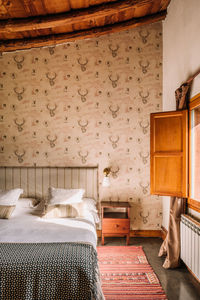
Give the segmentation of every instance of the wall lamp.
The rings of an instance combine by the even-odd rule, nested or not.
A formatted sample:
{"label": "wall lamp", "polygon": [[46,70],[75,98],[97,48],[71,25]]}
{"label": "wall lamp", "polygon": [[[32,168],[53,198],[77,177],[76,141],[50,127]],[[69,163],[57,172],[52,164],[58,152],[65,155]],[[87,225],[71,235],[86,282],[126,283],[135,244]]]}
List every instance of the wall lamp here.
{"label": "wall lamp", "polygon": [[107,187],[110,186],[110,180],[109,176],[111,172],[110,168],[105,168],[103,171],[104,176],[102,184],[103,187]]}

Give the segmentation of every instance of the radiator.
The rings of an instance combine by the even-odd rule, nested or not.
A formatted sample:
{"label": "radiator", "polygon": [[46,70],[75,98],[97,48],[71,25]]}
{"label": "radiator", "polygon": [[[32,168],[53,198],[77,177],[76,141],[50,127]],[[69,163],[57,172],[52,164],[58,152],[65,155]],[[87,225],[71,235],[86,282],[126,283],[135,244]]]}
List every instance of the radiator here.
{"label": "radiator", "polygon": [[186,265],[198,280],[200,280],[200,222],[198,222],[194,219],[191,217],[187,215],[181,215],[181,225],[180,229],[181,235],[181,258]]}

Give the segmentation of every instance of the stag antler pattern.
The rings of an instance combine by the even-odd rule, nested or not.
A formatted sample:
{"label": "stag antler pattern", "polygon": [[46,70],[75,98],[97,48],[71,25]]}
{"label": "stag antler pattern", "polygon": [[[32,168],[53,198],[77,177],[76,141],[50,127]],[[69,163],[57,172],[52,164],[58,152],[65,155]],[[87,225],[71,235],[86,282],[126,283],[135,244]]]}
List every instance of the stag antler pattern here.
{"label": "stag antler pattern", "polygon": [[111,44],[108,45],[110,51],[112,52],[112,56],[115,57],[117,56],[117,52],[119,48],[119,45],[117,45],[115,49],[113,49]]}
{"label": "stag antler pattern", "polygon": [[55,84],[55,80],[57,76],[57,75],[54,71],[51,75],[49,71],[48,73],[47,71],[46,76],[49,81],[50,86],[53,86]]}
{"label": "stag antler pattern", "polygon": [[21,58],[17,55],[14,56],[14,60],[17,64],[17,68],[19,69],[22,69],[24,60],[24,56],[21,57]]}
{"label": "stag antler pattern", "polygon": [[139,153],[141,158],[142,158],[143,164],[147,164],[148,160],[146,159],[149,157],[149,153],[148,151],[146,155],[141,154],[143,153],[141,152]]}
{"label": "stag antler pattern", "polygon": [[16,87],[13,89],[16,94],[19,101],[23,99],[23,92],[24,94],[25,90],[24,86],[20,92],[19,89]]}
{"label": "stag antler pattern", "polygon": [[148,222],[149,212],[148,212],[147,216],[143,216],[141,211],[140,214],[140,215],[144,224],[146,224]]}
{"label": "stag antler pattern", "polygon": [[119,170],[119,169],[118,165],[117,167],[113,168],[115,167],[113,167],[112,166],[110,170],[113,178],[117,178]]}
{"label": "stag antler pattern", "polygon": [[141,90],[139,93],[140,98],[141,97],[143,104],[146,104],[147,102],[147,100],[149,96],[149,92],[145,93],[147,94],[145,95],[144,96]]}
{"label": "stag antler pattern", "polygon": [[86,120],[87,121],[83,124],[84,123],[80,120],[78,120],[78,124],[81,128],[82,133],[85,133],[87,129],[87,126],[89,122]]}
{"label": "stag antler pattern", "polygon": [[149,122],[148,120],[145,126],[144,124],[143,126],[142,121],[140,121],[139,124],[142,129],[144,134],[145,134],[149,131],[147,129],[149,126]]}
{"label": "stag antler pattern", "polygon": [[86,71],[86,66],[88,62],[88,60],[86,57],[85,62],[81,62],[81,58],[78,58],[77,60],[79,65],[81,66],[81,69],[83,72]]}
{"label": "stag antler pattern", "polygon": [[110,75],[108,76],[110,81],[112,82],[112,87],[115,88],[117,87],[117,83],[119,79],[119,75],[117,74],[116,78],[117,77],[116,79],[112,79],[112,75]]}
{"label": "stag antler pattern", "polygon": [[117,116],[117,112],[119,111],[119,106],[117,105],[116,109],[113,109],[111,104],[109,107],[110,112],[111,111],[113,119],[114,118],[118,117]]}
{"label": "stag antler pattern", "polygon": [[83,155],[80,150],[78,153],[78,154],[81,158],[82,163],[85,164],[87,161],[87,159],[86,159],[89,153],[87,150],[85,155]]}
{"label": "stag antler pattern", "polygon": [[55,147],[56,144],[55,143],[56,139],[57,141],[57,137],[55,134],[55,138],[51,139],[49,135],[47,135],[47,139],[50,143],[50,147],[52,148]]}
{"label": "stag antler pattern", "polygon": [[55,47],[50,47],[48,48],[50,55],[53,55],[55,52]]}
{"label": "stag antler pattern", "polygon": [[141,61],[139,61],[139,64],[142,70],[143,74],[146,74],[148,70],[147,70],[150,64],[148,60],[146,64],[145,64]]}
{"label": "stag antler pattern", "polygon": [[142,188],[143,194],[147,194],[148,192],[149,183],[146,184],[148,185],[143,185],[140,181],[140,187]]}
{"label": "stag antler pattern", "polygon": [[141,30],[140,29],[139,34],[141,38],[143,43],[146,44],[147,43],[147,39],[150,33],[147,31],[145,33],[145,30]]}
{"label": "stag antler pattern", "polygon": [[113,149],[117,148],[117,142],[119,141],[119,137],[118,135],[115,139],[111,136],[109,136],[109,139],[112,144]]}
{"label": "stag antler pattern", "polygon": [[86,97],[88,93],[88,90],[86,89],[85,93],[80,91],[82,90],[80,89],[78,89],[78,93],[81,97],[81,101],[84,102],[87,100]]}
{"label": "stag antler pattern", "polygon": [[55,111],[57,107],[56,103],[53,108],[49,107],[49,104],[46,105],[46,106],[49,111],[51,117],[54,117],[55,115]]}
{"label": "stag antler pattern", "polygon": [[23,131],[23,125],[25,124],[25,120],[24,117],[21,123],[20,123],[16,120],[18,119],[14,119],[14,122],[17,126],[18,131],[21,132]]}
{"label": "stag antler pattern", "polygon": [[17,157],[18,158],[18,162],[21,163],[23,163],[24,160],[23,157],[25,155],[26,151],[24,149],[22,154],[19,154],[17,150],[15,150],[14,153]]}

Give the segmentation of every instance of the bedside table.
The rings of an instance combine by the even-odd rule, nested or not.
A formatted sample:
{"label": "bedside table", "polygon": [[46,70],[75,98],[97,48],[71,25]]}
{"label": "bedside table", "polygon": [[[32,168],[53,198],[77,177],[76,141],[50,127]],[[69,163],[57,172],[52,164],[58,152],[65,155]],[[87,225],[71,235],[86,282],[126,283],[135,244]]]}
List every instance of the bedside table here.
{"label": "bedside table", "polygon": [[[102,238],[101,242],[103,246],[104,244],[104,237],[119,236],[126,236],[126,245],[130,244],[129,243],[130,233],[130,204],[127,202],[101,202],[101,208],[102,228]],[[125,208],[125,212],[123,212],[115,211],[115,208]],[[105,209],[107,208],[111,208],[114,210],[111,212],[106,212]]]}

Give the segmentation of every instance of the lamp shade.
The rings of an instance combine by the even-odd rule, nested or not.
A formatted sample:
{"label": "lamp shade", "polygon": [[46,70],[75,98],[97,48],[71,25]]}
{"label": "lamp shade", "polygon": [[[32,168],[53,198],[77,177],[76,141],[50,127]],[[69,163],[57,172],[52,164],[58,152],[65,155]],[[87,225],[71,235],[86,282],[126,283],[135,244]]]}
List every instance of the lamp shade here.
{"label": "lamp shade", "polygon": [[104,176],[102,185],[103,187],[107,187],[110,186],[110,178],[108,176]]}

